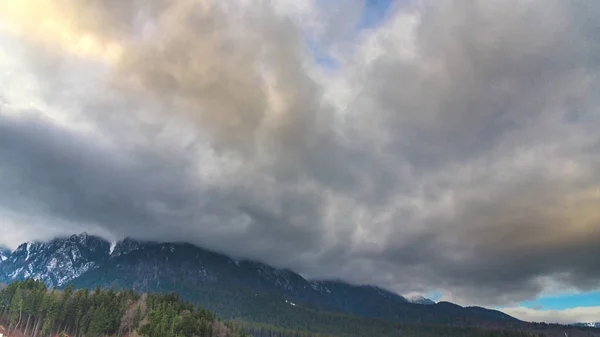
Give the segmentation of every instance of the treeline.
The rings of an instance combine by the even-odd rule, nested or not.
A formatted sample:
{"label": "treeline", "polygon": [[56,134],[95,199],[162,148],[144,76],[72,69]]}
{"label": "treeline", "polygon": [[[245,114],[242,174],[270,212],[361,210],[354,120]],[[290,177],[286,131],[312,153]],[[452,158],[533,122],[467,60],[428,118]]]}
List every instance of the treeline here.
{"label": "treeline", "polygon": [[336,337],[336,335],[312,332],[299,330],[287,329],[266,324],[251,322],[240,321],[236,321],[235,326],[239,327],[254,337]]}
{"label": "treeline", "polygon": [[92,291],[87,289],[75,290],[70,286],[62,290],[48,289],[42,282],[31,280],[11,283],[0,290],[0,325],[7,326],[7,336],[22,335],[29,337],[51,337],[65,333],[75,337],[119,336],[172,337],[274,337],[372,337],[509,337],[554,336],[549,330],[525,332],[467,327],[456,327],[399,323],[324,312],[314,312],[308,309],[297,310],[278,316],[276,326],[245,321],[221,322],[212,312],[182,299],[174,293],[142,294],[129,290],[103,289],[99,287]]}
{"label": "treeline", "polygon": [[140,294],[133,291],[96,288],[93,292],[86,289],[78,290],[68,287],[61,291],[47,289],[44,283],[34,280],[26,280],[9,284],[0,291],[0,321],[7,326],[7,336],[17,331],[28,337],[47,337],[65,333],[75,337],[84,336],[89,337],[113,335],[140,335],[150,337],[244,337],[248,335],[232,324],[218,321],[212,312],[184,301],[174,294]]}
{"label": "treeline", "polygon": [[392,322],[384,321],[354,319],[348,316],[345,320],[340,320],[338,325],[318,324],[311,327],[314,331],[326,331],[330,334],[323,333],[309,332],[301,330],[285,329],[259,323],[240,321],[235,324],[255,337],[331,337],[336,336],[345,337],[366,336],[389,337],[501,337],[545,337],[546,335],[542,333],[481,328],[473,327],[460,327],[433,325],[409,324],[404,323],[398,324]]}

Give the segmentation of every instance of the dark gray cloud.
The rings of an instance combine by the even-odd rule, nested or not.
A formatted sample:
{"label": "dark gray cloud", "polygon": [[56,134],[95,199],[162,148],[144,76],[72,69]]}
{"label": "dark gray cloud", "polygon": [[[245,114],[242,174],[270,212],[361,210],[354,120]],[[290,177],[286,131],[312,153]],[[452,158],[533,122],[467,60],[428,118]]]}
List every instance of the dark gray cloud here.
{"label": "dark gray cloud", "polygon": [[[600,152],[598,92],[599,27],[593,16],[600,7],[581,1],[439,1],[397,6],[378,27],[351,34],[364,9],[362,0],[343,5],[281,0],[271,2],[192,1],[98,2],[89,7],[76,0],[58,10],[50,0],[41,11],[32,10],[33,2],[25,1],[20,6],[0,5],[0,12],[9,14],[0,30],[0,98],[0,218],[7,233],[0,242],[15,247],[21,240],[46,238],[83,229],[114,239],[131,236],[143,239],[192,241],[205,247],[298,270],[310,278],[336,277],[359,283],[373,283],[404,293],[438,290],[447,298],[465,303],[493,305],[506,304],[566,288],[585,290],[600,288],[600,245]],[[315,61],[309,43],[338,58],[338,69],[329,69]],[[326,25],[317,22],[322,17],[336,18]]]}

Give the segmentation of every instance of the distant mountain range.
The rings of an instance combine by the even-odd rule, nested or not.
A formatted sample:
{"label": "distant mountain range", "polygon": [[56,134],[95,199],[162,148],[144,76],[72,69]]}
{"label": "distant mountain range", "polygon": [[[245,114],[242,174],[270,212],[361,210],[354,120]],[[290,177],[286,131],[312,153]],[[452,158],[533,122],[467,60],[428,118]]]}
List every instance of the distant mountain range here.
{"label": "distant mountain range", "polygon": [[600,330],[600,322],[591,322],[587,323],[578,323],[572,324],[573,326],[584,327],[599,328]]}
{"label": "distant mountain range", "polygon": [[140,291],[173,291],[188,299],[202,304],[226,319],[241,319],[276,324],[291,317],[307,317],[323,311],[416,324],[436,324],[462,326],[513,326],[523,323],[499,311],[475,307],[463,307],[447,302],[437,303],[422,297],[409,300],[395,293],[373,286],[364,285],[359,286],[333,280],[307,280],[295,272],[285,269],[278,269],[256,261],[246,260],[237,261],[224,255],[209,251],[187,243],[169,243],[147,242],[125,239],[113,245],[98,237],[81,234],[44,242],[23,243],[13,252],[2,251],[0,266],[0,282],[8,282],[30,278],[41,280],[50,287],[60,288],[70,285],[80,288],[108,287],[123,288],[133,288]]}

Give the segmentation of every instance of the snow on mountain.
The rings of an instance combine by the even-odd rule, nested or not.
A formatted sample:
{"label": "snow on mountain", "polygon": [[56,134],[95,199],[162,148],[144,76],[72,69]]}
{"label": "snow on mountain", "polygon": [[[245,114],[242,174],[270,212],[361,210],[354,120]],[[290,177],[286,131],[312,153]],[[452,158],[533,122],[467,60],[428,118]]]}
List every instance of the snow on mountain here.
{"label": "snow on mountain", "polygon": [[432,305],[436,303],[435,302],[429,299],[422,296],[416,296],[409,298],[409,302],[416,304],[428,305]]}
{"label": "snow on mountain", "polygon": [[9,249],[2,247],[0,247],[0,263],[6,260],[10,256],[11,252]]}
{"label": "snow on mountain", "polygon": [[[269,308],[272,304],[276,310],[297,306],[374,318],[412,322],[427,316],[427,323],[454,321],[459,322],[467,318],[481,322],[504,320],[512,317],[491,310],[437,304],[428,306],[418,305],[397,294],[381,288],[367,285],[354,285],[335,280],[309,281],[291,270],[276,268],[256,261],[239,260],[186,243],[141,242],[130,239],[125,239],[114,244],[97,237],[81,234],[45,242],[29,242],[21,245],[0,264],[0,284],[32,277],[43,282],[50,287],[61,287],[71,283],[76,287],[89,288],[100,287],[132,288],[142,291],[175,291],[193,300],[200,300],[212,310],[222,309],[223,303],[230,303],[232,296],[245,302],[228,308],[238,313],[240,306],[245,310],[264,310],[255,303],[259,299]],[[427,299],[418,298],[411,301],[425,303]],[[274,303],[288,303],[283,307],[277,307]]]}
{"label": "snow on mountain", "polygon": [[67,283],[84,273],[96,267],[107,258],[110,244],[102,239],[84,233],[66,238],[57,238],[48,242],[28,242],[20,245],[16,250],[6,257],[0,266],[0,282],[7,282],[32,278],[42,281],[50,287],[57,287]]}
{"label": "snow on mountain", "polygon": [[114,247],[111,247],[110,254],[112,258],[115,258],[124,255],[126,255],[134,251],[138,250],[142,247],[143,243],[137,241],[130,238],[126,238],[116,243]]}
{"label": "snow on mountain", "polygon": [[570,325],[576,326],[583,327],[600,328],[600,322],[586,322],[582,323],[578,323],[572,324]]}

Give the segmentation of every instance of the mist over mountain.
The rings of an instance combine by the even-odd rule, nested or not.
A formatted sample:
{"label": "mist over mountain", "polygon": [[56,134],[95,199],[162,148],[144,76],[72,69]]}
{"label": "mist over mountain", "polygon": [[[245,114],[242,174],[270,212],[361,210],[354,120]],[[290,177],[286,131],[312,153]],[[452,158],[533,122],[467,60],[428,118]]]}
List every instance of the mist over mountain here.
{"label": "mist over mountain", "polygon": [[98,237],[81,234],[44,242],[23,243],[0,264],[0,282],[8,282],[30,278],[41,280],[49,286],[61,288],[71,284],[79,288],[111,287],[120,288],[133,288],[140,291],[175,291],[187,298],[203,304],[226,318],[251,318],[260,321],[271,315],[300,308],[339,312],[365,317],[379,318],[416,323],[429,323],[459,325],[469,325],[472,319],[480,324],[492,324],[499,321],[519,322],[513,318],[497,311],[478,308],[466,308],[445,303],[436,304],[425,298],[408,300],[402,296],[374,286],[349,284],[342,281],[330,280],[307,280],[291,270],[279,269],[253,260],[238,260],[186,243],[163,243],[138,241],[128,238],[112,244]]}
{"label": "mist over mountain", "polygon": [[109,258],[110,243],[97,237],[88,235],[84,233],[66,238],[57,238],[47,242],[29,242],[21,244],[17,249],[8,255],[0,265],[0,280],[4,281],[23,280],[29,278],[40,280],[50,287],[59,287],[65,285],[86,272],[98,267]]}
{"label": "mist over mountain", "polygon": [[341,329],[340,324],[367,325],[371,328],[381,325],[393,330],[393,324],[409,324],[401,329],[416,329],[417,336],[431,325],[450,327],[473,327],[497,330],[511,330],[551,336],[563,336],[566,331],[571,336],[597,336],[590,330],[591,324],[577,324],[570,327],[560,325],[523,322],[499,311],[476,307],[464,307],[448,302],[435,302],[423,297],[406,298],[393,292],[371,285],[354,285],[338,280],[308,280],[291,270],[275,268],[257,261],[233,258],[187,243],[140,241],[129,238],[111,243],[101,238],[83,233],[44,242],[29,242],[21,244],[0,263],[0,284],[29,279],[40,280],[50,287],[61,289],[70,286],[80,289],[93,289],[99,287],[106,289],[133,289],[142,292],[173,292],[216,313],[222,318],[297,329],[306,326],[318,326],[329,329]]}

